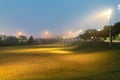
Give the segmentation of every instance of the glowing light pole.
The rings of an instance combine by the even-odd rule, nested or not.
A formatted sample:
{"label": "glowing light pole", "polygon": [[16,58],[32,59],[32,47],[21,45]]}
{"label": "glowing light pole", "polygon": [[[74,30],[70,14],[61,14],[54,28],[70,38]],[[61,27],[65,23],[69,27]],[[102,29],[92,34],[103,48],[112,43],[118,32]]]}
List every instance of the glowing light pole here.
{"label": "glowing light pole", "polygon": [[112,47],[112,29],[111,22],[112,10],[108,10],[107,12],[109,20],[109,36],[110,40],[109,47]]}

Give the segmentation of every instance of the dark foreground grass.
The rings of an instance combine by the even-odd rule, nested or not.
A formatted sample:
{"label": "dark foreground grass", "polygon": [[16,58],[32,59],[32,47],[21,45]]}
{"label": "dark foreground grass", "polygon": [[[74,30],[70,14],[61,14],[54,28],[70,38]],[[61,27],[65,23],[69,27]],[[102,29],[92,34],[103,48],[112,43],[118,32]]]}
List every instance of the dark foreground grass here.
{"label": "dark foreground grass", "polygon": [[111,48],[108,47],[108,43],[94,43],[93,45],[93,42],[78,42],[80,43],[76,43],[71,46],[65,45],[56,45],[28,46],[24,46],[8,47],[0,48],[0,80],[120,80],[120,51],[119,47],[115,47]]}
{"label": "dark foreground grass", "polygon": [[83,41],[79,41],[81,42],[76,42],[71,45],[72,46],[76,46],[70,50],[81,52],[89,52],[87,53],[96,52],[109,51],[113,51],[118,52],[116,51],[120,52],[120,43],[112,43],[112,47],[109,47],[109,43],[107,42],[95,42]]}

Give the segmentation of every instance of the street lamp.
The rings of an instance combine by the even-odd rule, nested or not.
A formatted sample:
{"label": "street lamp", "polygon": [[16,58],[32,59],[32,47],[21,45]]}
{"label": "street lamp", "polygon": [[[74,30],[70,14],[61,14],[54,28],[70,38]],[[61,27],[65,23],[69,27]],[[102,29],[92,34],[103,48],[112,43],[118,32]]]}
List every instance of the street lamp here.
{"label": "street lamp", "polygon": [[109,36],[110,40],[109,47],[112,47],[112,29],[111,22],[112,10],[108,10],[107,12],[109,20]]}

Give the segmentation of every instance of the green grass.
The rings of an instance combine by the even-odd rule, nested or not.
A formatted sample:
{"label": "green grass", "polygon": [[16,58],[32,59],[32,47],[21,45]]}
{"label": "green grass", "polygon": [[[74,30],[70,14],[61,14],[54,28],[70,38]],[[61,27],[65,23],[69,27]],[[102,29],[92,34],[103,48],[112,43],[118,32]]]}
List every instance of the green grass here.
{"label": "green grass", "polygon": [[[65,45],[45,45],[39,46],[41,45],[29,46],[1,47],[0,50],[0,80],[120,80],[120,51],[119,47],[109,48],[106,43],[100,43],[102,44],[95,43],[96,44],[92,45],[94,43],[85,42],[80,42],[76,44],[71,46]],[[102,47],[99,46],[103,45],[102,46]]]}

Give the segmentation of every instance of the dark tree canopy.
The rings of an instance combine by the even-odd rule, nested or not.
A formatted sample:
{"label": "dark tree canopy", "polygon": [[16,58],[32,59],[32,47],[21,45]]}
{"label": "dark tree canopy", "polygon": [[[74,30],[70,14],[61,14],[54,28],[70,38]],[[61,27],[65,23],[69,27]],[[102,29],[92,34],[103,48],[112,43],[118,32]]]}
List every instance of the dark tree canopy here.
{"label": "dark tree canopy", "polygon": [[120,34],[120,22],[118,22],[114,24],[112,28],[112,36],[115,37],[119,34]]}
{"label": "dark tree canopy", "polygon": [[3,40],[3,44],[7,46],[17,45],[18,43],[18,39],[14,36],[9,36],[9,38],[8,36],[4,42]]}
{"label": "dark tree canopy", "polygon": [[27,37],[22,35],[21,37],[20,35],[18,39],[22,41],[27,40]]}
{"label": "dark tree canopy", "polygon": [[100,38],[107,39],[105,38],[109,37],[109,26],[104,26],[103,30],[99,31],[98,31],[95,29],[87,29],[84,34],[78,36],[80,37],[80,38],[85,40],[89,39],[90,40],[92,38],[99,40]]}
{"label": "dark tree canopy", "polygon": [[109,37],[109,27],[111,26],[104,26],[103,30],[101,31],[100,32],[101,37],[105,39],[108,37]]}
{"label": "dark tree canopy", "polygon": [[34,43],[34,39],[31,35],[28,40],[28,45],[33,45]]}

